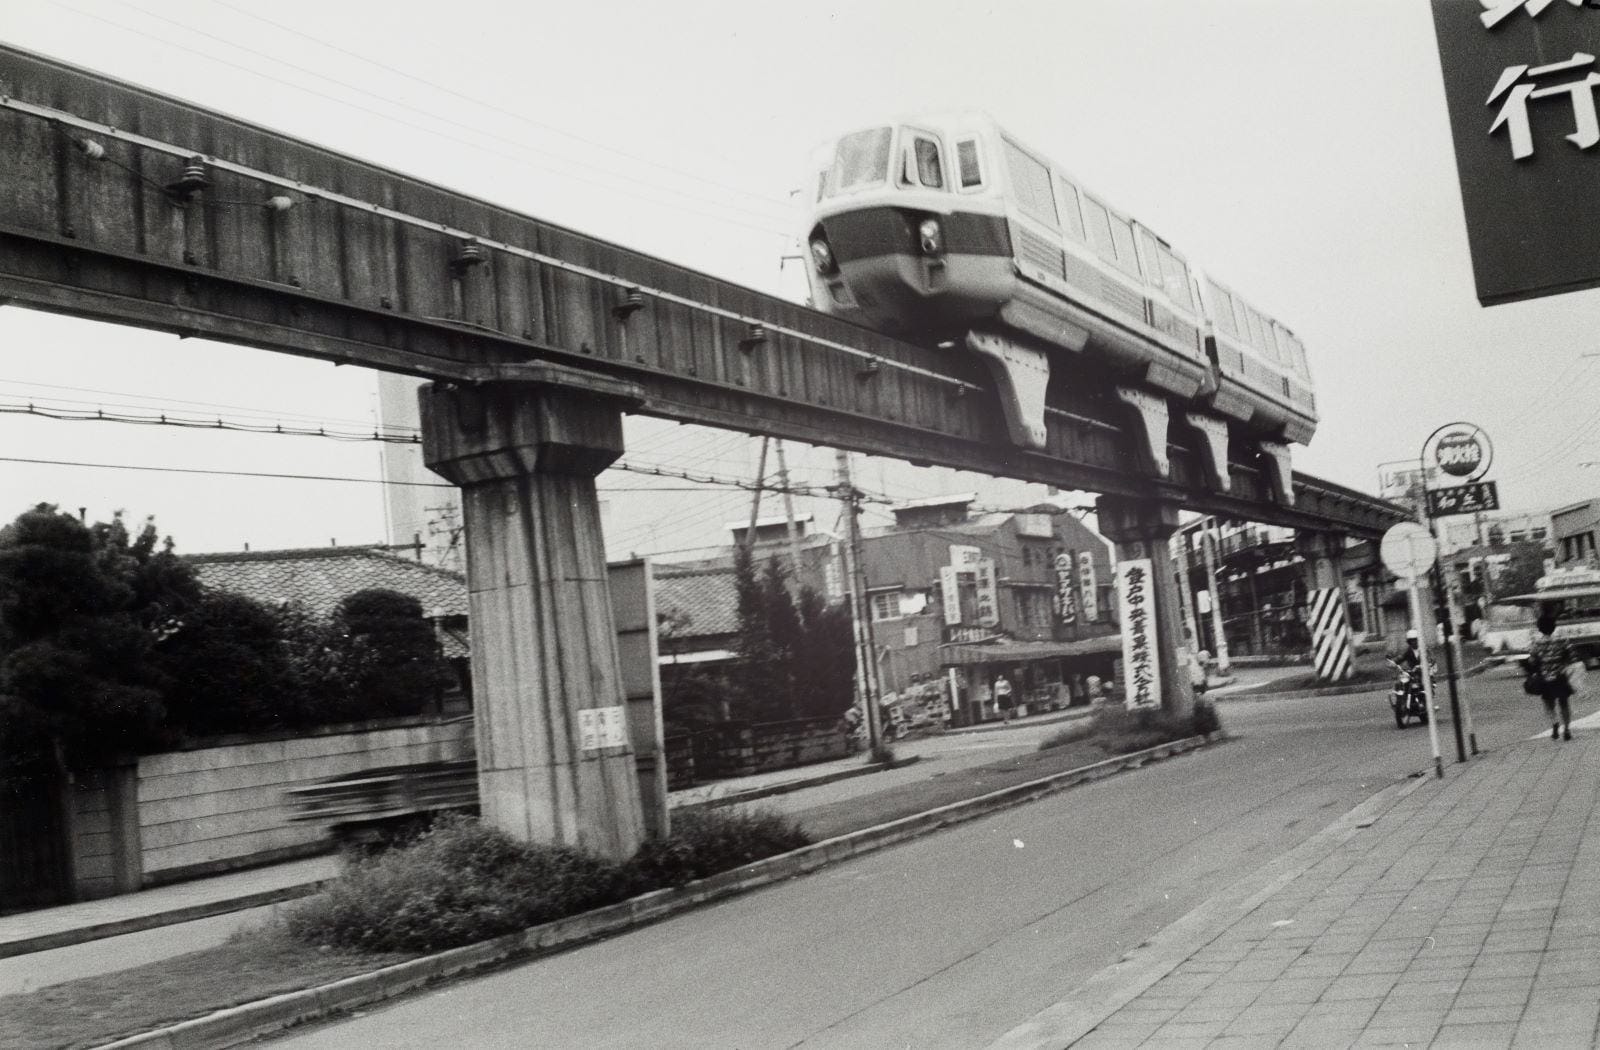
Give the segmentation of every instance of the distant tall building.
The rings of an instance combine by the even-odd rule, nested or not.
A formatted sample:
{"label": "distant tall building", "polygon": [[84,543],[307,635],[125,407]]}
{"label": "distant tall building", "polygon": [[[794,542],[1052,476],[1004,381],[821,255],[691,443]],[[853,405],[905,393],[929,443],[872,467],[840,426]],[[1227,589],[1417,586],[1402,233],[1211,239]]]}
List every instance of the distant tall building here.
{"label": "distant tall building", "polygon": [[[389,543],[408,544],[421,539],[424,563],[463,572],[465,568],[460,492],[424,466],[420,443],[387,443],[382,446],[382,472],[385,483],[385,504]],[[419,428],[420,422],[417,393],[423,381],[412,377],[386,372],[378,372],[379,424],[386,430]]]}

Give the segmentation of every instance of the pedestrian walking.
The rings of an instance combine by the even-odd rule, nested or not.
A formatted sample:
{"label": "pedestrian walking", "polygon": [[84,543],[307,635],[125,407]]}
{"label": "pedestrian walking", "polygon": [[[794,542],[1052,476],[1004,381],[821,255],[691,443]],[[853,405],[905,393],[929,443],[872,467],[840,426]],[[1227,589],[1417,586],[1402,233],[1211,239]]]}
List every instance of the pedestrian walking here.
{"label": "pedestrian walking", "polygon": [[994,694],[996,701],[1002,712],[1004,721],[1008,722],[1013,718],[1014,706],[1011,682],[1002,674],[996,678],[994,685]]}
{"label": "pedestrian walking", "polygon": [[[1574,691],[1569,674],[1569,666],[1576,660],[1568,641],[1555,635],[1556,617],[1549,613],[1542,613],[1536,621],[1536,633],[1533,638],[1527,663],[1527,672],[1530,682],[1535,684],[1552,721],[1551,740],[1571,740],[1570,723],[1570,697]],[[1556,715],[1559,705],[1559,721]]]}

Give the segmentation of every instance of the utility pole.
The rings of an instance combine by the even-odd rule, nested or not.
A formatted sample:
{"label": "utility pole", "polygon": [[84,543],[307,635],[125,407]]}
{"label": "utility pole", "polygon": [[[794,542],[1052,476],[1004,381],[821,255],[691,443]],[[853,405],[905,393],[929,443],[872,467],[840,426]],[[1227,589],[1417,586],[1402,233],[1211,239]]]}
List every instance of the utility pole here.
{"label": "utility pole", "polygon": [[746,549],[753,552],[755,544],[756,529],[764,483],[766,459],[768,450],[769,438],[763,435],[749,522],[744,544]]}
{"label": "utility pole", "polygon": [[1228,675],[1230,668],[1230,662],[1221,609],[1221,598],[1216,573],[1216,556],[1212,531],[1216,519],[1204,518],[1200,525],[1202,551],[1210,600],[1213,631],[1216,645],[1216,664],[1219,675]]}
{"label": "utility pole", "polygon": [[864,719],[868,732],[870,758],[875,759],[881,748],[875,651],[860,564],[859,495],[852,484],[848,454],[845,450],[837,450],[838,488],[840,499],[846,501],[847,535],[843,550],[852,617],[853,635],[856,648],[857,686],[858,697],[865,708]]}
{"label": "utility pole", "polygon": [[1188,544],[1184,530],[1176,530],[1169,541],[1169,553],[1173,562],[1173,569],[1177,579],[1183,620],[1191,649],[1191,655],[1197,658],[1202,648],[1194,604],[1194,593],[1188,570]]}
{"label": "utility pole", "polygon": [[802,565],[799,532],[795,519],[783,444],[782,439],[777,439],[775,445],[779,475],[779,483],[783,498],[790,562],[792,586],[795,593],[800,593]]}

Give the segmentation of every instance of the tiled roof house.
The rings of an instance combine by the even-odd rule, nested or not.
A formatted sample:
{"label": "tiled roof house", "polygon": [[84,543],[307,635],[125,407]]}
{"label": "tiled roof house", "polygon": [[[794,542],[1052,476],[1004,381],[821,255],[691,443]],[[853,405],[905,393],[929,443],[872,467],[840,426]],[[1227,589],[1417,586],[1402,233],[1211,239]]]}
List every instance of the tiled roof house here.
{"label": "tiled roof house", "polygon": [[246,596],[273,608],[298,601],[311,615],[329,617],[344,598],[361,590],[382,588],[413,596],[420,602],[425,617],[439,618],[447,658],[466,657],[470,651],[467,629],[468,595],[464,574],[398,556],[381,547],[355,546],[186,555],[202,584],[211,589]]}

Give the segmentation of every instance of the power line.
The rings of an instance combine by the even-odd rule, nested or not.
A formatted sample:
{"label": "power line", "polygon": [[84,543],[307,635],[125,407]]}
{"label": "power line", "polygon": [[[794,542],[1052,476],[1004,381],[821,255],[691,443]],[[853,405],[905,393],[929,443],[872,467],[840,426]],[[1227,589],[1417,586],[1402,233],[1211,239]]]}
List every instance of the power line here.
{"label": "power line", "polygon": [[788,211],[786,202],[693,172],[676,168],[645,156],[628,152],[613,146],[537,120],[524,114],[459,91],[309,34],[222,0],[209,0],[213,4],[280,30],[442,93],[535,127],[614,155],[633,163],[642,164],[717,188],[737,193]]}
{"label": "power line", "polygon": [[[74,393],[97,394],[113,397],[164,404],[219,409],[257,416],[316,420],[326,422],[365,425],[366,421],[346,418],[332,418],[304,413],[265,410],[258,407],[168,397],[164,395],[148,395],[130,391],[118,391],[30,381],[26,380],[0,378],[0,383],[34,389],[70,391]],[[73,404],[116,404],[111,402],[57,397],[51,396],[50,400]],[[151,407],[142,405],[119,405],[115,407]],[[385,429],[403,429],[391,426]]]}
{"label": "power line", "polygon": [[189,474],[338,482],[372,484],[391,484],[411,487],[454,488],[451,484],[443,483],[392,481],[381,479],[338,476],[172,467],[135,464],[122,464],[0,456],[0,462],[26,464]]}
{"label": "power line", "polygon": [[[266,73],[153,33],[74,7],[59,0],[48,0],[52,5],[72,13],[192,54],[207,60],[319,98],[478,150],[527,167],[548,172],[564,178],[583,180],[585,176],[575,175],[433,127]],[[681,211],[759,232],[786,238],[792,237],[792,231],[781,231],[769,226],[760,226],[721,214],[690,207],[681,203],[626,190],[617,191],[650,203],[676,208]],[[774,216],[762,216],[748,209],[722,202],[722,206],[773,222]],[[510,142],[503,136],[468,127],[469,131]],[[608,177],[621,182],[639,182],[614,173],[604,172]],[[460,126],[459,122],[425,113],[431,119]],[[344,86],[343,82],[312,72],[313,76]],[[682,196],[688,195],[668,187],[653,187]],[[353,88],[362,94],[373,95],[363,89]],[[252,50],[241,45],[232,45],[247,51]],[[213,36],[195,30],[200,36]]]}
{"label": "power line", "polygon": [[384,435],[375,430],[371,432],[334,431],[323,428],[313,429],[281,425],[252,424],[224,420],[221,416],[209,419],[189,418],[168,415],[142,416],[125,413],[114,413],[103,410],[75,410],[42,408],[35,404],[0,404],[0,414],[28,415],[70,422],[104,422],[271,435],[316,437],[342,441],[405,444],[420,444],[420,434]]}

